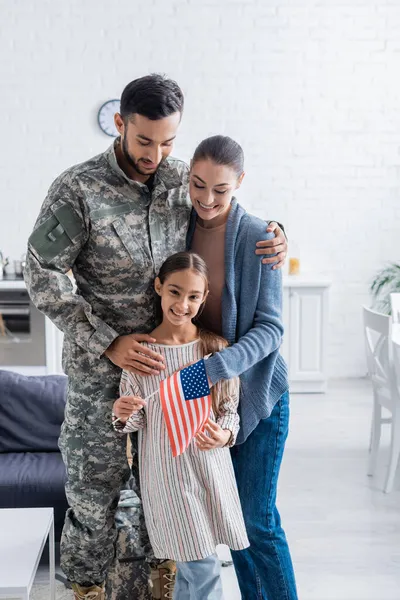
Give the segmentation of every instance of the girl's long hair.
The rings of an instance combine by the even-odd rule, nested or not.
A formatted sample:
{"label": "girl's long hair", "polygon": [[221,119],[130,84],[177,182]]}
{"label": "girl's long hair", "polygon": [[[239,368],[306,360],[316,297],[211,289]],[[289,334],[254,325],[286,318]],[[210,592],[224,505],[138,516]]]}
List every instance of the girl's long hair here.
{"label": "girl's long hair", "polygon": [[[212,408],[216,416],[221,415],[221,403],[229,396],[234,396],[238,393],[239,383],[239,377],[227,380],[220,380],[211,388]],[[206,330],[199,328],[199,335],[201,342],[203,356],[216,353],[228,347],[228,343],[226,339]]]}
{"label": "girl's long hair", "polygon": [[[177,253],[167,258],[161,267],[158,276],[162,285],[171,273],[186,270],[192,270],[202,276],[205,282],[205,292],[208,292],[209,286],[209,279],[208,270],[205,261],[198,255],[194,253],[185,251]],[[198,313],[193,321],[198,327],[203,357],[222,350],[230,344],[222,337],[203,329],[199,326],[198,321],[204,307],[205,300]],[[221,380],[211,388],[212,405],[213,411],[217,417],[220,413],[220,406],[223,400],[232,395],[236,395],[238,392],[239,379],[235,378],[230,380]],[[161,302],[158,296],[159,301],[157,304],[158,316],[162,320]]]}

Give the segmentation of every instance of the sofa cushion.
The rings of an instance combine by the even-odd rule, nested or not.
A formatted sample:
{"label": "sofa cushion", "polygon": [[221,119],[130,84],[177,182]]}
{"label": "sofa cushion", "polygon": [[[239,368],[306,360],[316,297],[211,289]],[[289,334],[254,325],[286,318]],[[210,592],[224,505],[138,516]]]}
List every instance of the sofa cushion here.
{"label": "sofa cushion", "polygon": [[60,432],[60,427],[64,417],[67,377],[60,375],[38,376],[27,376],[4,370],[0,370],[0,453],[39,451],[50,452],[59,450],[57,442]]}
{"label": "sofa cushion", "polygon": [[65,469],[60,452],[40,453],[19,453],[0,454],[0,508],[54,507],[56,529],[59,536],[64,520],[65,512],[68,507],[64,489],[66,477]]}

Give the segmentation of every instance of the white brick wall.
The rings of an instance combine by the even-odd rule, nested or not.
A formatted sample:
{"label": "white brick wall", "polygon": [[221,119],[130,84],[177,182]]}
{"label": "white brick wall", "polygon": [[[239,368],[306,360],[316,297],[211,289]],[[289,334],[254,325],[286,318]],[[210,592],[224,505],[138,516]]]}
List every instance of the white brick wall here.
{"label": "white brick wall", "polygon": [[361,331],[360,304],[368,300],[367,284],[375,270],[388,260],[400,259],[399,228],[400,206],[399,182],[400,100],[400,0],[327,0],[318,2],[302,0],[154,0],[144,3],[122,0],[113,4],[104,0],[39,0],[29,3],[24,0],[2,1],[0,25],[1,85],[0,102],[3,144],[0,165],[0,247],[8,256],[19,257],[50,182],[62,170],[103,150],[110,141],[96,127],[96,111],[107,98],[118,97],[124,85],[135,77],[157,70],[176,78],[186,93],[186,110],[174,155],[188,159],[198,141],[211,133],[226,133],[236,138],[246,150],[247,176],[239,197],[250,210],[264,217],[275,217],[285,223],[289,237],[299,245],[304,270],[332,277],[329,362],[331,376],[362,375],[365,370]]}

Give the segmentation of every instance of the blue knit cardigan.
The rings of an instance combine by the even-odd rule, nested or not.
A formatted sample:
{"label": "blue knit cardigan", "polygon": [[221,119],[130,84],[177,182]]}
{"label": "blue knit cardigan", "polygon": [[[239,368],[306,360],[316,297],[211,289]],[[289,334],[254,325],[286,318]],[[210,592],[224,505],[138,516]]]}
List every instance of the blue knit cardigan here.
{"label": "blue knit cardigan", "polygon": [[[271,265],[263,265],[259,256],[255,254],[256,242],[275,236],[266,232],[266,222],[249,214],[233,199],[227,223],[225,238],[225,284],[222,297],[222,333],[229,343],[229,347],[207,359],[205,363],[207,374],[213,384],[220,380],[240,376],[241,385],[239,411],[241,422],[240,430],[236,443],[243,443],[258,424],[260,420],[269,417],[276,403],[284,392],[288,390],[287,365],[279,353],[283,334],[282,311],[282,276],[280,270],[272,270]],[[190,248],[196,224],[197,213],[193,209],[186,244]]]}

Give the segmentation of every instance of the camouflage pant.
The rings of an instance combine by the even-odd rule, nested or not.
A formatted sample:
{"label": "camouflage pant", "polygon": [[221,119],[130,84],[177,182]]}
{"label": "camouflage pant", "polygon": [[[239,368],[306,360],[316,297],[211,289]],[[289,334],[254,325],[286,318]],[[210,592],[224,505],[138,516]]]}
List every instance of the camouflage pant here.
{"label": "camouflage pant", "polygon": [[149,566],[144,559],[145,549],[142,544],[141,531],[143,522],[141,502],[133,490],[125,489],[121,491],[120,500],[115,518],[118,534],[116,544],[116,556],[108,572],[106,583],[106,600],[151,600],[152,596],[149,590]]}
{"label": "camouflage pant", "polygon": [[[70,375],[69,379],[66,412],[59,442],[60,448],[67,471],[66,495],[70,507],[67,512],[61,542],[61,567],[69,580],[85,585],[102,583],[106,578],[107,571],[114,558],[117,533],[114,519],[122,486],[128,481],[130,474],[126,453],[126,436],[117,434],[113,429],[111,419],[112,405],[118,396],[119,376],[121,372],[110,363],[110,368],[104,372],[104,363],[98,373]],[[143,515],[140,511],[143,532],[145,528]],[[136,485],[140,481],[135,477]]]}

